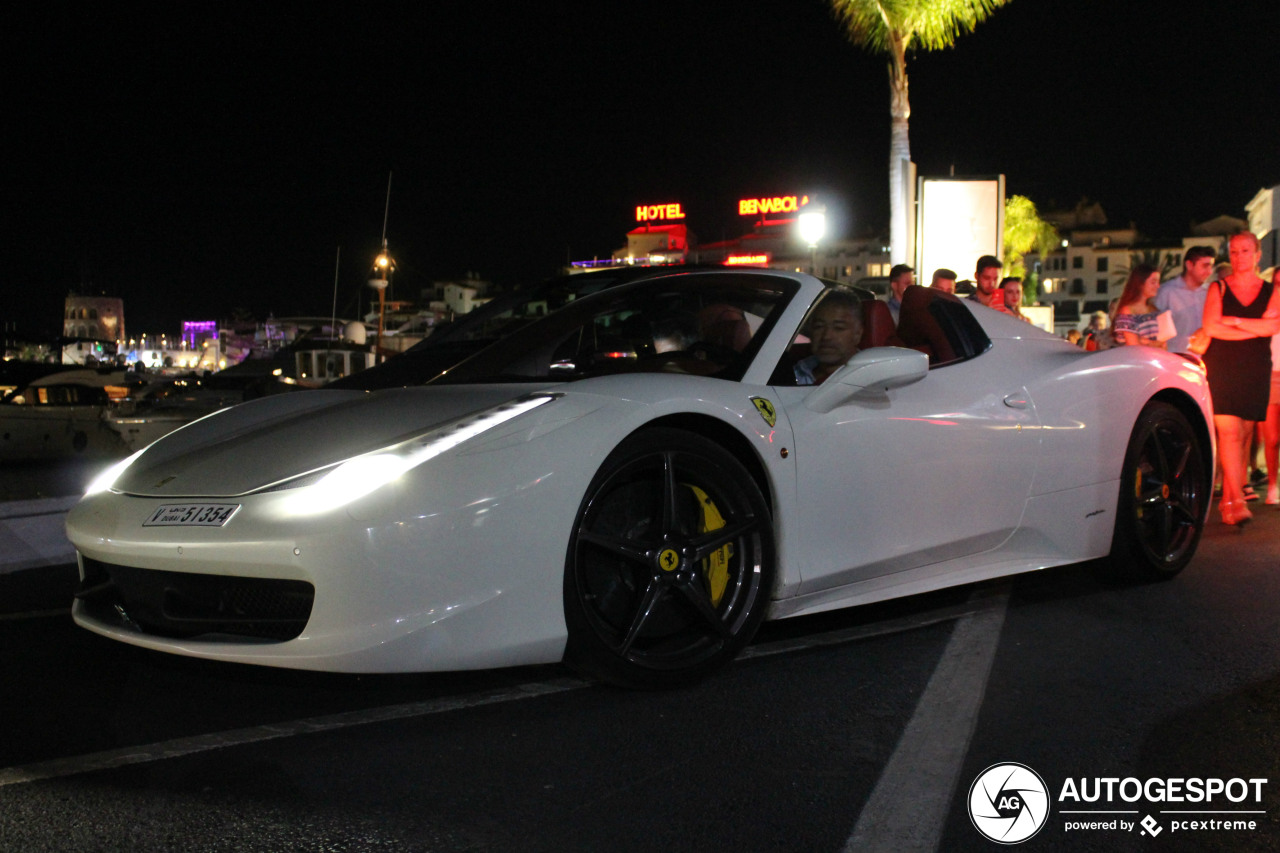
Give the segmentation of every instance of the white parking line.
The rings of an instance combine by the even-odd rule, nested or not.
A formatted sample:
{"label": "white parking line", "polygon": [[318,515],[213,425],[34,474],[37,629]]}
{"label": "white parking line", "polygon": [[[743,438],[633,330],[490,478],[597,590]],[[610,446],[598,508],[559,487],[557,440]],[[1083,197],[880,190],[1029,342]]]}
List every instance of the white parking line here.
{"label": "white parking line", "polygon": [[47,618],[53,617],[70,616],[71,612],[71,608],[58,608],[49,610],[37,611],[30,611],[6,614],[0,614],[0,622]]}
{"label": "white parking line", "polygon": [[[375,723],[411,718],[555,694],[592,686],[593,682],[572,678],[560,678],[459,697],[454,697],[368,709],[177,739],[0,769],[0,787],[164,760],[224,748]],[[745,650],[740,657],[744,659],[763,657],[850,642],[869,637],[895,633],[960,618],[956,633],[970,620],[990,617],[987,607],[972,600],[961,605],[933,610],[921,615],[904,617],[797,639],[758,644]],[[53,615],[49,612],[14,614],[11,618]],[[944,656],[945,662],[956,642],[954,635]]]}
{"label": "white parking line", "polygon": [[540,681],[470,696],[446,698],[342,713],[172,740],[154,744],[130,747],[9,768],[0,769],[0,787],[175,758],[211,750],[374,723],[410,718],[558,693],[590,686],[589,682],[571,678]]}
{"label": "white parking line", "polygon": [[862,812],[843,850],[934,853],[937,849],[952,802],[957,779],[968,750],[998,644],[1007,606],[1009,587],[977,590],[973,599],[984,607],[958,620],[950,640],[893,753]]}

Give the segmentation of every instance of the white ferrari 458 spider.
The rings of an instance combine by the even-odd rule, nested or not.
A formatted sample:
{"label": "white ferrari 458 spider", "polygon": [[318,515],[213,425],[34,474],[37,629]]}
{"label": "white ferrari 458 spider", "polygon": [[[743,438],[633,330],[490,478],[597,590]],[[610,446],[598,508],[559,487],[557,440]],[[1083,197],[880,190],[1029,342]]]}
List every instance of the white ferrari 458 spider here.
{"label": "white ferrari 458 spider", "polygon": [[[111,638],[166,652],[263,665],[344,672],[406,672],[560,662],[604,680],[636,687],[667,686],[702,677],[735,656],[762,622],[1107,556],[1117,571],[1152,578],[1172,577],[1192,559],[1209,507],[1214,453],[1209,394],[1203,368],[1188,358],[1136,345],[1089,354],[1022,321],[929,289],[910,287],[895,325],[882,302],[865,302],[804,274],[729,270],[668,274],[581,298],[416,386],[380,390],[321,390],[264,398],[220,411],[171,433],[105,473],[67,517],[83,580],[72,611],[78,624]],[[807,384],[830,349],[814,326],[825,305],[862,315],[861,349],[820,384]]]}

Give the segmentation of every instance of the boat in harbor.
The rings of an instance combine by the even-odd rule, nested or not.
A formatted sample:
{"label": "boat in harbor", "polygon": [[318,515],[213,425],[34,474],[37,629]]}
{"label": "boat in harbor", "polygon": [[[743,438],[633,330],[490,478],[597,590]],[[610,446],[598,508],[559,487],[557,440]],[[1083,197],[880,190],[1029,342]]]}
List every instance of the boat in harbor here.
{"label": "boat in harbor", "polygon": [[246,399],[246,382],[228,376],[190,374],[171,377],[120,369],[73,369],[51,373],[34,379],[0,399],[0,461],[120,457],[137,450],[189,422]]}
{"label": "boat in harbor", "polygon": [[215,373],[204,377],[196,374],[154,380],[120,400],[111,402],[102,410],[101,421],[117,435],[126,453],[132,453],[182,426],[208,414],[244,401],[246,397],[247,384]]}
{"label": "boat in harbor", "polygon": [[59,370],[37,377],[5,394],[0,400],[0,460],[42,460],[75,457],[109,457],[122,455],[126,448],[120,436],[104,422],[102,415],[113,402],[123,400],[146,384],[146,380],[131,371],[116,369],[86,369]]}

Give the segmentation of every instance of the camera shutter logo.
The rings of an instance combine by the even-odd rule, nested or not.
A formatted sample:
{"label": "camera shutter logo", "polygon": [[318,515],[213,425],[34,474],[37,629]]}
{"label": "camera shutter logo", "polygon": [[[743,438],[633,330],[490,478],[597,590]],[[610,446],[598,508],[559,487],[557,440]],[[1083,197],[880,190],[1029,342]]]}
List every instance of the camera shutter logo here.
{"label": "camera shutter logo", "polygon": [[1016,763],[1000,763],[987,768],[974,781],[969,791],[968,807],[970,818],[976,829],[988,839],[1003,844],[1017,844],[1034,836],[1047,821],[1050,803],[1047,787],[1041,777],[1029,767]]}

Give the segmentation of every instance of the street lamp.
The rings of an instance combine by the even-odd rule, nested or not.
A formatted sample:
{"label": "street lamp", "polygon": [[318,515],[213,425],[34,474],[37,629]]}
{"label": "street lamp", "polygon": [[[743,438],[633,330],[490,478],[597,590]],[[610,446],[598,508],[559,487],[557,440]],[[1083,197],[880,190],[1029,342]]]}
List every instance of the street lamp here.
{"label": "street lamp", "polygon": [[375,259],[368,284],[378,292],[379,302],[379,313],[377,334],[375,348],[375,363],[380,363],[382,359],[381,341],[384,329],[385,295],[391,276],[395,269],[395,263],[388,250],[386,234],[392,173],[389,172],[382,233],[382,250]]}
{"label": "street lamp", "polygon": [[384,237],[382,250],[375,259],[368,283],[378,294],[379,309],[377,333],[375,348],[375,362],[381,362],[381,341],[384,329],[385,303],[385,296],[391,274],[395,272],[395,263],[388,251],[387,244]]}
{"label": "street lamp", "polygon": [[816,261],[816,251],[818,243],[825,233],[825,210],[821,208],[800,213],[797,223],[798,232],[801,238],[808,246],[811,252],[811,261],[810,274],[815,273]]}

